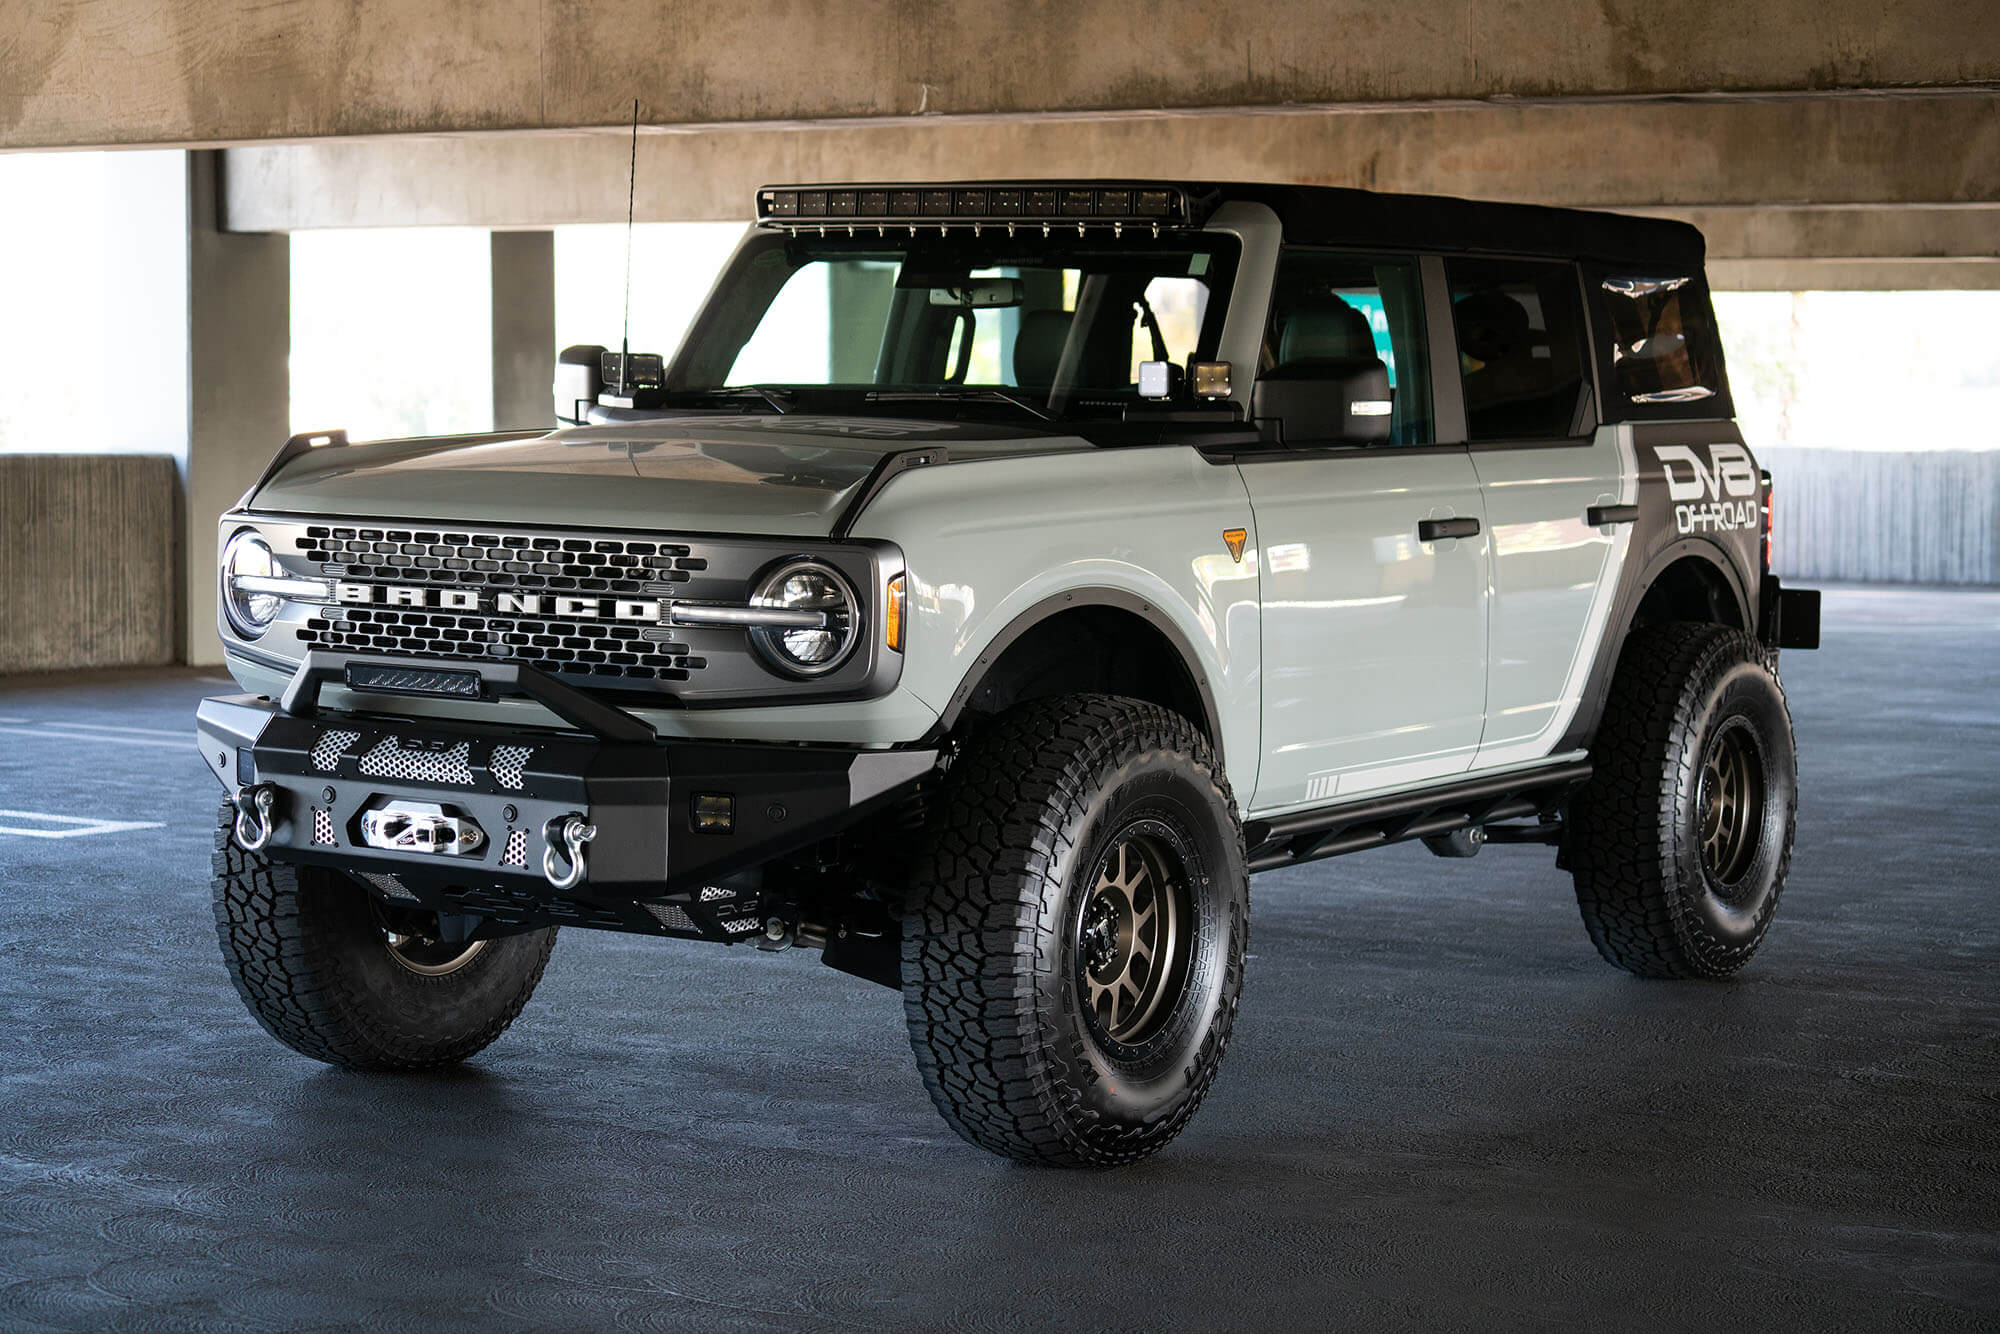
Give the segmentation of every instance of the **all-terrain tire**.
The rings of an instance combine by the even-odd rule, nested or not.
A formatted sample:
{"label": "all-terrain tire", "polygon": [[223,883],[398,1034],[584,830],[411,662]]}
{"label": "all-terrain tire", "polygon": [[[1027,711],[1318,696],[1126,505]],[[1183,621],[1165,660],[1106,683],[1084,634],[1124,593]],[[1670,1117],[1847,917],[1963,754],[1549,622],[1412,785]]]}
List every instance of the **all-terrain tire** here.
{"label": "all-terrain tire", "polygon": [[[1022,704],[975,733],[948,775],[903,926],[903,985],[910,1038],[926,1086],[944,1119],[969,1142],[1023,1162],[1102,1168],[1158,1152],[1186,1126],[1213,1082],[1230,1035],[1242,985],[1248,926],[1248,866],[1234,799],[1206,740],[1186,718],[1156,705],[1104,695],[1077,695]],[[1149,931],[1155,945],[1172,937],[1179,954],[1155,953],[1140,971],[1136,940]],[[1141,1009],[1142,985],[1154,1008]]]}
{"label": "all-terrain tire", "polygon": [[277,1039],[306,1056],[352,1070],[420,1071],[460,1062],[493,1042],[520,1013],[542,975],[556,936],[555,928],[492,939],[450,971],[426,974],[407,967],[391,950],[367,889],[332,870],[314,867],[295,867],[244,851],[229,836],[235,808],[224,803],[215,842],[212,885],[215,922],[225,964],[240,996],[256,1020]]}
{"label": "all-terrain tire", "polygon": [[1766,935],[1787,876],[1796,823],[1797,787],[1794,733],[1772,653],[1743,633],[1711,624],[1669,623],[1635,630],[1624,646],[1592,753],[1593,775],[1569,802],[1565,851],[1583,920],[1604,959],[1641,977],[1714,978],[1731,975],[1749,961]]}

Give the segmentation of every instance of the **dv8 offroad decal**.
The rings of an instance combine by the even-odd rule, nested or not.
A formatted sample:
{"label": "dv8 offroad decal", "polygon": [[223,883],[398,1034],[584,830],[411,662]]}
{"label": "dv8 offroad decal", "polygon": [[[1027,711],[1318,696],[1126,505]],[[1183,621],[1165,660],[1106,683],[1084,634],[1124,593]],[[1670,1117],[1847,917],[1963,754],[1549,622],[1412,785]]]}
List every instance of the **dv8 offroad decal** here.
{"label": "dv8 offroad decal", "polygon": [[1719,443],[1704,445],[1656,445],[1651,447],[1663,473],[1676,530],[1684,536],[1700,533],[1755,531],[1761,526],[1758,472],[1748,451],[1738,443]]}

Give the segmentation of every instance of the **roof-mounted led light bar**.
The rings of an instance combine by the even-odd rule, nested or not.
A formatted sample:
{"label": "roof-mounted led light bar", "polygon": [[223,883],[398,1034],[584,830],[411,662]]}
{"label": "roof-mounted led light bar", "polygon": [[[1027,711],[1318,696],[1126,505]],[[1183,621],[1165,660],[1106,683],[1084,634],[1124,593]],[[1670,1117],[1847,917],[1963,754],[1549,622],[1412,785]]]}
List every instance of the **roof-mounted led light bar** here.
{"label": "roof-mounted led light bar", "polygon": [[768,187],[757,191],[757,216],[760,224],[821,233],[908,230],[913,234],[925,230],[1005,228],[1009,234],[1038,227],[1046,236],[1057,229],[1107,227],[1117,234],[1129,227],[1154,233],[1191,226],[1190,200],[1184,188],[1147,183],[1052,182],[979,185],[919,184]]}

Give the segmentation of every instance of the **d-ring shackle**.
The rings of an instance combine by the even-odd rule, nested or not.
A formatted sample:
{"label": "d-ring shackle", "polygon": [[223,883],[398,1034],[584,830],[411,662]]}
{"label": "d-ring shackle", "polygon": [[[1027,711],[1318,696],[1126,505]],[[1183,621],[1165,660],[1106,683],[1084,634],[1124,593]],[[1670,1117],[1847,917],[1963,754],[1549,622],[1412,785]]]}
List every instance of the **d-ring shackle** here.
{"label": "d-ring shackle", "polygon": [[[585,846],[597,837],[597,830],[582,814],[572,813],[552,818],[544,825],[543,834],[546,844],[541,865],[545,876],[552,887],[564,892],[581,883],[585,876]],[[566,855],[567,869],[558,871],[558,851]]]}
{"label": "d-ring shackle", "polygon": [[274,827],[273,814],[275,803],[275,792],[269,784],[256,784],[237,790],[233,797],[237,812],[233,827],[236,840],[243,850],[253,853],[260,851],[270,842]]}

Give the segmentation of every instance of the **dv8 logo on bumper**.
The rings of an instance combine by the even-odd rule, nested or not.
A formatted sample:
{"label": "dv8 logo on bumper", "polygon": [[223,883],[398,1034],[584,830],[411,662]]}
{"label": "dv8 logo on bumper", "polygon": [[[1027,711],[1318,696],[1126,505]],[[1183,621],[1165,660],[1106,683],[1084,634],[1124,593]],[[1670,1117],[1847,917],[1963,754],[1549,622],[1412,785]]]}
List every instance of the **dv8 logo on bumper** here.
{"label": "dv8 logo on bumper", "polygon": [[1757,499],[1758,475],[1749,454],[1741,445],[1722,443],[1697,448],[1677,445],[1658,445],[1652,448],[1661,466],[1679,534],[1756,530],[1761,523]]}

